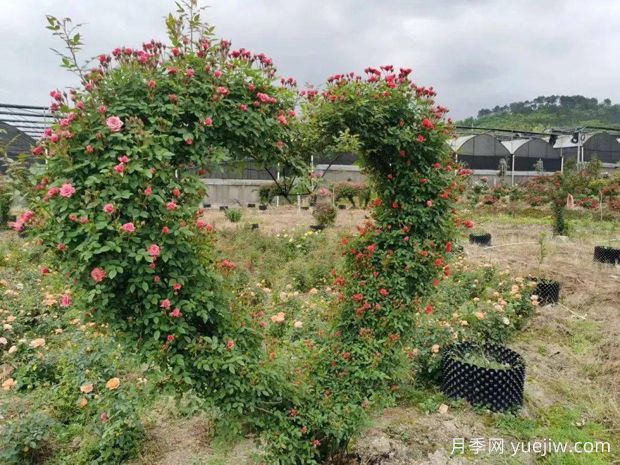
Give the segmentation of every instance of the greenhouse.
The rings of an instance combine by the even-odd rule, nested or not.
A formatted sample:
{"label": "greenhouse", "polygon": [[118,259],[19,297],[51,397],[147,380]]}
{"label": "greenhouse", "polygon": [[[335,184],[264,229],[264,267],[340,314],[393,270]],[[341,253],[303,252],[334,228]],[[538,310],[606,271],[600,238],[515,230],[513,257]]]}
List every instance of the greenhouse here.
{"label": "greenhouse", "polygon": [[559,137],[554,145],[555,149],[559,150],[561,157],[565,160],[575,160],[583,162],[587,162],[595,158],[606,164],[617,164],[620,160],[620,143],[615,135],[603,132],[586,134],[563,135]]}
{"label": "greenhouse", "polygon": [[449,144],[455,155],[457,161],[466,165],[470,168],[476,170],[498,170],[502,159],[506,161],[508,167],[510,167],[511,159],[511,154],[507,147],[502,144],[497,138],[490,134],[478,134],[458,137],[452,140]]}
{"label": "greenhouse", "polygon": [[501,142],[511,154],[513,158],[513,166],[514,171],[538,171],[553,172],[562,170],[562,161],[560,153],[548,142],[543,139],[535,138],[529,139],[515,139]]}

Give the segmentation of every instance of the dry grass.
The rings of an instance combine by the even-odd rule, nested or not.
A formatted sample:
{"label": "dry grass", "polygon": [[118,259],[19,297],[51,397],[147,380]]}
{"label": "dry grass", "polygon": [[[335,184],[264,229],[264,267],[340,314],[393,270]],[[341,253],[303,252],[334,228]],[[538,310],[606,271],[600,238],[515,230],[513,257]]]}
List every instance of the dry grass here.
{"label": "dry grass", "polygon": [[[574,423],[562,425],[563,419],[548,418],[549,412],[576,411],[582,416],[579,422],[600,425],[611,438],[620,436],[620,268],[592,262],[593,247],[619,235],[617,226],[603,228],[596,224],[579,224],[572,238],[552,238],[549,225],[539,222],[493,217],[484,221],[485,229],[493,235],[493,247],[486,248],[465,244],[466,261],[473,265],[490,263],[515,275],[530,275],[554,279],[561,283],[561,304],[539,309],[526,328],[511,345],[524,355],[528,369],[525,406],[516,418],[520,421],[541,421],[557,428],[575,428]],[[477,414],[470,408],[451,408],[446,412],[424,413],[420,408],[404,406],[388,410],[375,419],[374,425],[357,441],[356,450],[363,463],[390,464],[464,464],[468,463],[519,464],[540,463],[534,454],[521,454],[513,458],[496,456],[451,458],[452,437],[502,437],[509,441],[519,433],[497,428],[494,417]],[[170,429],[155,425],[152,435],[153,453],[145,457],[139,464],[169,465],[234,464],[248,463],[248,443],[244,443],[244,453],[213,451],[205,437],[195,432],[204,426],[176,420]],[[306,228],[314,222],[310,212],[291,207],[265,210],[244,209],[241,223],[231,224],[220,210],[209,210],[204,216],[219,229],[233,230],[257,222],[261,230],[275,233],[296,228]],[[339,210],[334,234],[351,231],[362,222],[367,212],[360,210]],[[613,463],[620,444],[613,444],[610,458],[597,458],[596,463]],[[582,460],[571,458],[546,463],[569,463],[590,464],[585,455]],[[540,261],[541,249],[539,238],[546,232],[544,260]]]}
{"label": "dry grass", "polygon": [[[206,210],[204,217],[206,219],[218,229],[234,229],[246,224],[259,224],[260,231],[266,231],[270,233],[278,233],[284,230],[290,230],[296,228],[306,228],[315,223],[310,210],[300,210],[296,207],[292,206],[283,206],[278,208],[270,207],[265,211],[261,211],[257,209],[240,208],[243,213],[242,222],[234,224],[225,219],[224,212],[214,209]],[[338,210],[335,229],[346,231],[353,229],[356,225],[361,224],[367,212],[359,209]]]}

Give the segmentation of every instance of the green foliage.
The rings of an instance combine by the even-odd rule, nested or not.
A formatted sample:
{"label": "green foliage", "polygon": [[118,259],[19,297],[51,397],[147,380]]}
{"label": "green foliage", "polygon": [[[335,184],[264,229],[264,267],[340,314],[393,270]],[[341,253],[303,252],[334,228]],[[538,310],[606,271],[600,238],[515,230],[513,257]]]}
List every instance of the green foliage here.
{"label": "green foliage", "polygon": [[241,219],[243,215],[242,211],[238,209],[232,208],[231,210],[230,208],[225,210],[225,216],[230,222],[235,223],[239,222]]}
{"label": "green foliage", "polygon": [[554,214],[554,225],[553,230],[556,235],[568,235],[568,227],[565,218],[565,204],[557,202],[552,205]]}
{"label": "green foliage", "polygon": [[0,229],[5,229],[9,220],[9,215],[10,211],[13,201],[13,187],[8,183],[1,179],[0,180]]}
{"label": "green foliage", "polygon": [[1,447],[0,452],[0,458],[5,465],[20,465],[41,463],[45,461],[49,450],[53,427],[57,426],[55,421],[44,412],[36,411],[27,414],[18,421],[9,422],[3,432],[0,442]]}
{"label": "green foliage", "polygon": [[355,209],[356,205],[356,199],[362,208],[365,208],[370,199],[370,190],[366,184],[362,183],[355,183],[346,181],[334,184],[332,189],[335,201],[338,202],[343,199],[348,200]]}
{"label": "green foliage", "polygon": [[322,201],[315,206],[313,210],[312,214],[318,225],[325,226],[331,226],[335,224],[337,213],[337,211],[332,204],[328,201]]}
{"label": "green foliage", "polygon": [[595,98],[588,98],[580,95],[568,96],[541,96],[529,101],[515,102],[502,106],[497,106],[491,109],[481,109],[478,113],[477,117],[464,119],[458,123],[467,126],[474,126],[538,131],[548,128],[555,127],[612,126],[620,127],[620,105],[611,103],[608,98],[600,102]]}
{"label": "green foliage", "polygon": [[[0,363],[12,370],[8,372],[16,384],[0,402],[6,424],[0,443],[2,463],[15,464],[31,463],[72,464],[119,464],[138,451],[144,434],[138,413],[149,402],[159,374],[148,365],[142,365],[134,352],[124,353],[132,342],[112,339],[105,327],[80,318],[90,318],[72,309],[66,310],[60,306],[65,288],[64,277],[43,264],[48,257],[39,246],[12,240],[2,240],[0,251],[5,260],[0,266],[0,281],[5,290],[0,294],[0,305],[5,328],[6,344],[0,354]],[[108,380],[119,377],[120,383],[116,390],[105,387]],[[81,388],[91,384],[92,390]]]}

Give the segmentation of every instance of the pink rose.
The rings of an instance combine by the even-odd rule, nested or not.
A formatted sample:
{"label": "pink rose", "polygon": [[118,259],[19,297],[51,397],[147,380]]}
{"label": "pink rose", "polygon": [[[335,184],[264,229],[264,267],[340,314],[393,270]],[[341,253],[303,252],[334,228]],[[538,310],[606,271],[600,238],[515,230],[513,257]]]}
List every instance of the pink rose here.
{"label": "pink rose", "polygon": [[172,201],[167,204],[167,209],[170,210],[175,210],[177,208],[177,204],[173,201]]}
{"label": "pink rose", "polygon": [[161,308],[168,309],[171,307],[171,303],[169,299],[163,299],[160,305]]}
{"label": "pink rose", "polygon": [[76,190],[70,183],[66,183],[61,186],[61,187],[59,191],[60,196],[67,198],[69,198],[73,196],[76,191]]}
{"label": "pink rose", "polygon": [[157,244],[153,244],[149,247],[148,252],[154,259],[160,255],[160,248]]}
{"label": "pink rose", "polygon": [[66,307],[64,308],[70,307],[72,303],[72,299],[70,295],[66,294],[64,294],[61,296],[60,305],[62,307]]}
{"label": "pink rose", "polygon": [[128,159],[127,155],[123,155],[118,158],[118,159],[120,163],[128,163],[129,161],[129,157]]}
{"label": "pink rose", "polygon": [[111,132],[120,132],[124,124],[122,120],[118,117],[117,116],[113,116],[108,118],[107,117],[106,124],[108,128],[109,128]]}
{"label": "pink rose", "polygon": [[148,186],[144,191],[144,195],[147,196],[151,196],[153,192],[153,190],[151,186]]}
{"label": "pink rose", "polygon": [[118,173],[120,174],[124,172],[124,165],[123,163],[119,163],[119,164],[114,166],[114,170]]}
{"label": "pink rose", "polygon": [[102,281],[106,276],[106,272],[102,268],[96,267],[91,272],[91,276],[94,281],[98,283]]}
{"label": "pink rose", "polygon": [[104,204],[103,210],[104,212],[109,214],[113,213],[115,209],[113,204],[109,203],[105,205]]}
{"label": "pink rose", "polygon": [[162,233],[165,234],[169,234],[170,232],[170,231],[169,227],[165,226],[162,229]]}
{"label": "pink rose", "polygon": [[135,231],[135,225],[131,222],[130,222],[122,225],[121,228],[123,232],[132,233]]}
{"label": "pink rose", "polygon": [[208,117],[206,119],[205,117],[204,124],[205,126],[210,127],[213,125],[213,121],[212,118]]}
{"label": "pink rose", "polygon": [[174,318],[178,318],[182,316],[182,313],[179,308],[175,308],[169,315]]}

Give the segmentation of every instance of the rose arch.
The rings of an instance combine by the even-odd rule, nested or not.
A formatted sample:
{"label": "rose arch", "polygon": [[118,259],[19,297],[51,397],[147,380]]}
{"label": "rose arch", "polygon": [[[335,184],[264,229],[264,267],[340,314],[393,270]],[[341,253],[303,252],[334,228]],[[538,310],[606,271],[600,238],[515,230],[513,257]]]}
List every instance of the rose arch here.
{"label": "rose arch", "polygon": [[[409,80],[410,69],[368,68],[364,77],[349,74],[332,76],[321,90],[303,90],[302,115],[296,119],[294,79],[284,79],[274,86],[276,70],[267,56],[233,48],[191,17],[168,18],[171,46],[152,40],[139,49],[119,48],[98,58],[98,67],[82,74],[84,89],[68,92],[52,91],[53,109],[63,116],[33,151],[44,163],[37,164],[32,211],[19,224],[37,230],[39,239],[58,256],[58,265],[67,278],[66,307],[79,302],[93,320],[106,323],[135,339],[147,355],[160,361],[177,391],[192,388],[228,415],[234,412],[262,434],[269,463],[316,463],[344,449],[372,407],[389,404],[405,359],[411,355],[417,320],[434,309],[424,301],[435,285],[450,273],[449,260],[456,225],[454,202],[460,188],[459,173],[444,149],[449,127],[444,118],[445,109],[434,105],[434,90],[418,87]],[[344,140],[355,145],[376,194],[371,218],[354,237],[343,238],[345,260],[333,277],[340,292],[329,334],[314,336],[290,354],[286,364],[265,364],[261,337],[244,314],[233,313],[222,281],[231,264],[215,260],[213,228],[203,220],[198,206],[205,193],[200,177],[204,166],[230,159],[299,167],[299,146],[319,151],[332,149]]]}

